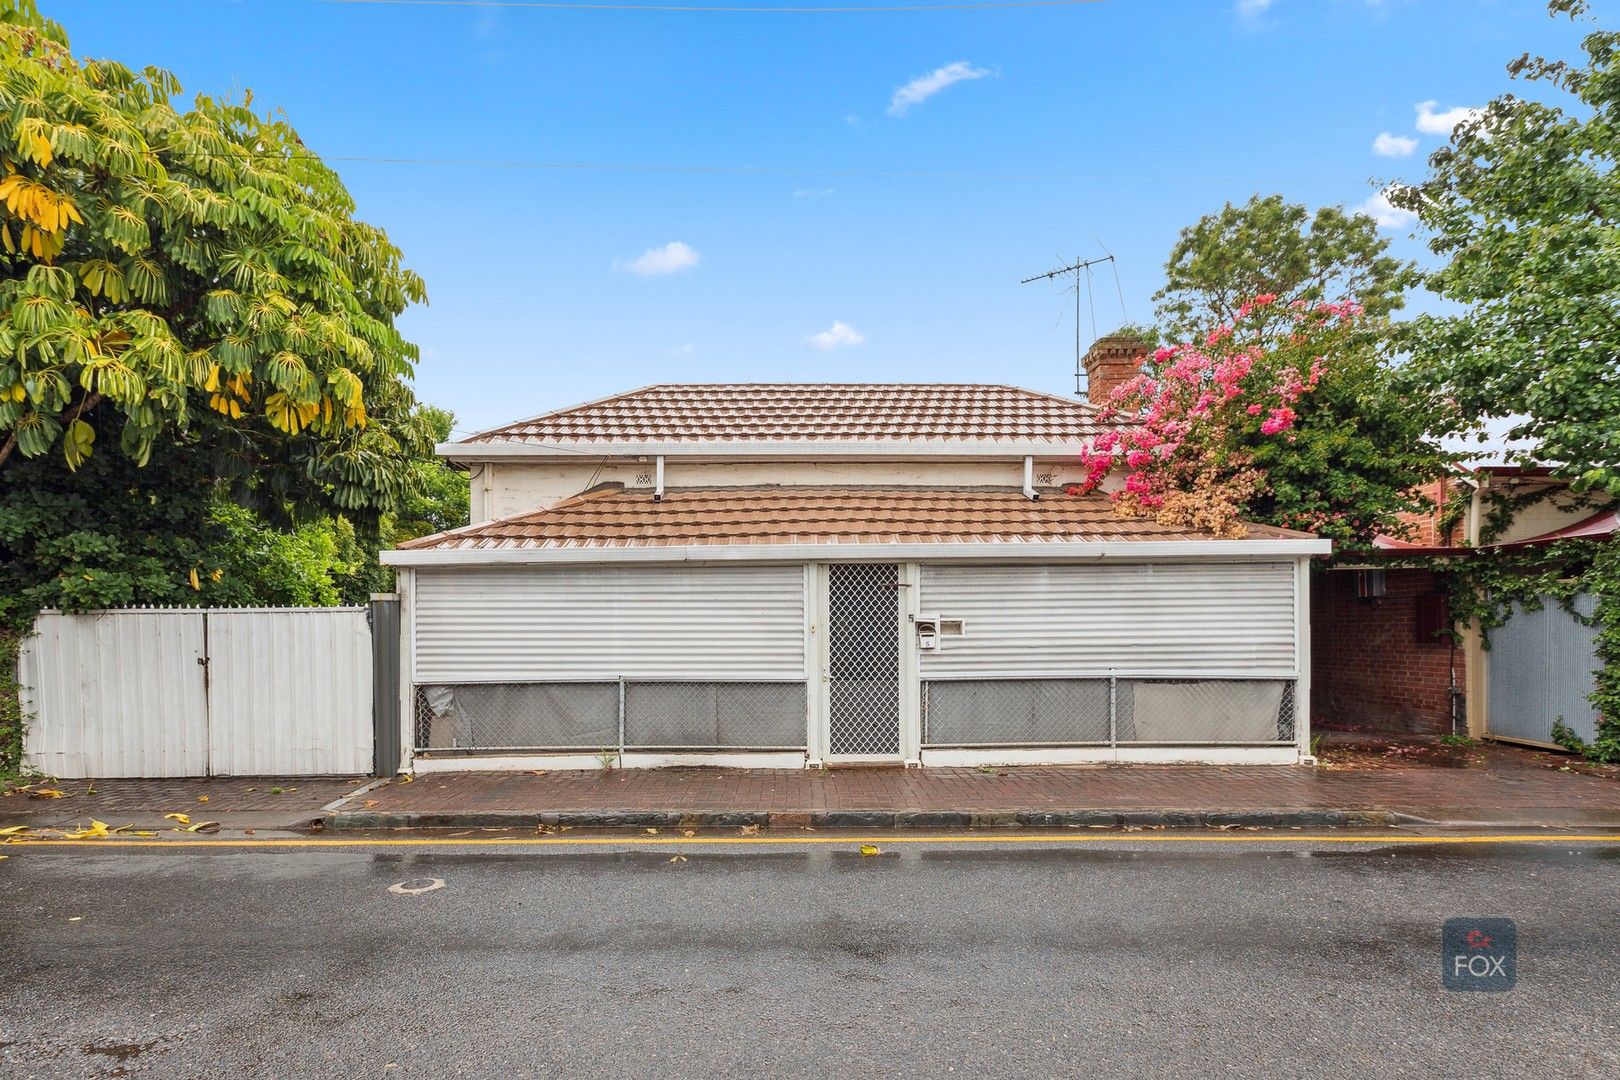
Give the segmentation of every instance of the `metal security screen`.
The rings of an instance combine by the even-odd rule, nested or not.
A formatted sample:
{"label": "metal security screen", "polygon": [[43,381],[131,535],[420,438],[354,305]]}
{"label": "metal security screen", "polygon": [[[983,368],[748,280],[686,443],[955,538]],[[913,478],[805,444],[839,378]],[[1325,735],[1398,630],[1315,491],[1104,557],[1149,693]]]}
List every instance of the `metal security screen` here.
{"label": "metal security screen", "polygon": [[834,756],[898,756],[900,752],[899,612],[898,566],[894,564],[833,564],[828,569],[828,697],[829,753]]}

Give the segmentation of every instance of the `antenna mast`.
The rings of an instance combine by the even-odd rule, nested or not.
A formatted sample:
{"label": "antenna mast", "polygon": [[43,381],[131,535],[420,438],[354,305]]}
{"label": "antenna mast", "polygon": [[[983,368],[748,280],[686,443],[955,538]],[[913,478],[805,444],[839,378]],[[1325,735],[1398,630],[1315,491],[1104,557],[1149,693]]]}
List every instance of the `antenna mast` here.
{"label": "antenna mast", "polygon": [[[1076,395],[1082,393],[1083,365],[1083,354],[1081,350],[1081,325],[1082,273],[1089,280],[1089,270],[1092,266],[1114,262],[1114,256],[1110,254],[1105,257],[1089,260],[1076,259],[1074,264],[1058,268],[1048,272],[1024,279],[1019,283],[1026,284],[1055,278],[1062,274],[1075,273],[1075,363]],[[1096,317],[1093,312],[1093,324]]]}

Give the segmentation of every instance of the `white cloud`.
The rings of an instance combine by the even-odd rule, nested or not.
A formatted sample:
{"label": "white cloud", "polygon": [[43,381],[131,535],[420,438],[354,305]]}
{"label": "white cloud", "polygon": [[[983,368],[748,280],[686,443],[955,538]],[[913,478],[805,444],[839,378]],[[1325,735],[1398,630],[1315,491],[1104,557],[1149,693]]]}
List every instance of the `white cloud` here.
{"label": "white cloud", "polygon": [[910,81],[895,91],[887,111],[892,116],[904,116],[910,107],[920,104],[952,84],[962,81],[979,79],[991,74],[989,69],[972,67],[967,61],[956,61]]}
{"label": "white cloud", "polygon": [[1372,148],[1377,155],[1388,157],[1404,157],[1413,153],[1418,148],[1418,140],[1412,137],[1395,135],[1388,132],[1382,132],[1373,141]]}
{"label": "white cloud", "polygon": [[1457,125],[1480,114],[1481,110],[1469,107],[1459,106],[1437,112],[1438,103],[1435,99],[1416,104],[1417,115],[1415,127],[1418,131],[1427,134],[1449,136]]}
{"label": "white cloud", "polygon": [[672,241],[662,246],[649,249],[631,262],[615,261],[614,268],[627,270],[640,276],[659,276],[671,274],[696,266],[700,260],[699,253],[684,242]]}
{"label": "white cloud", "polygon": [[1255,18],[1267,11],[1272,6],[1273,0],[1235,0],[1234,9],[1240,17],[1247,19]]}
{"label": "white cloud", "polygon": [[812,335],[806,338],[806,343],[816,349],[824,351],[862,344],[865,340],[864,335],[845,322],[835,321],[828,329]]}
{"label": "white cloud", "polygon": [[1415,222],[1416,216],[1413,212],[1393,206],[1385,192],[1381,191],[1371,196],[1352,211],[1372,218],[1380,228],[1395,229],[1408,227]]}

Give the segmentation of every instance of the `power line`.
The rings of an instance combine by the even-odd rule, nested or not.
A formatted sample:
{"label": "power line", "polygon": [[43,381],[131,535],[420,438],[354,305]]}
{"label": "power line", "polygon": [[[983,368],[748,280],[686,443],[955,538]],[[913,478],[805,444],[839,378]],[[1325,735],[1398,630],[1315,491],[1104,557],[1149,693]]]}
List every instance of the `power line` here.
{"label": "power line", "polygon": [[[1319,178],[1283,178],[1136,174],[1010,174],[961,171],[832,169],[817,167],[708,166],[650,163],[407,157],[319,154],[288,154],[276,151],[247,151],[247,156],[271,158],[299,157],[329,163],[551,171],[601,171],[778,177],[794,176],[863,179],[940,179],[999,182],[1118,183],[1260,184],[1341,187],[1364,186],[1363,180]],[[167,147],[153,148],[200,157],[229,157],[233,154]]]}
{"label": "power line", "polygon": [[1028,8],[1067,7],[1105,2],[1107,0],[982,0],[957,3],[927,3],[907,5],[807,6],[736,6],[566,2],[562,0],[316,0],[321,3],[360,5],[461,8],[504,8],[585,11],[733,14],[845,14],[868,13],[916,13]]}

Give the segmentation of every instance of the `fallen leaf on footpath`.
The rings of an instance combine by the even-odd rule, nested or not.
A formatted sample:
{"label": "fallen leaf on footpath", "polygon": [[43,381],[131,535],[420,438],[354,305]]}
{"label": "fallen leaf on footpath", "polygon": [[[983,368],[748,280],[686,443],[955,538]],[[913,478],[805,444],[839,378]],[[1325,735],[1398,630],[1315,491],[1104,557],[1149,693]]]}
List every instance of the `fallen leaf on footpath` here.
{"label": "fallen leaf on footpath", "polygon": [[881,848],[875,845],[866,844],[860,846],[859,851],[860,855],[865,856],[876,856],[882,853]]}
{"label": "fallen leaf on footpath", "polygon": [[363,808],[369,809],[378,805],[378,800],[368,799],[363,802]]}
{"label": "fallen leaf on footpath", "polygon": [[645,829],[645,833],[652,835],[656,835],[659,829],[650,827]]}
{"label": "fallen leaf on footpath", "polygon": [[70,793],[65,792],[59,789],[49,788],[42,788],[38,789],[30,789],[27,793],[30,798],[51,799],[70,797]]}
{"label": "fallen leaf on footpath", "polygon": [[217,832],[220,827],[220,823],[216,821],[204,821],[188,826],[185,831],[194,833],[199,832]]}
{"label": "fallen leaf on footpath", "polygon": [[165,819],[175,821],[182,826],[189,825],[191,820],[189,816],[183,813],[176,812],[164,815]]}
{"label": "fallen leaf on footpath", "polygon": [[399,777],[399,783],[410,783],[414,781],[414,776],[411,774],[404,774]]}
{"label": "fallen leaf on footpath", "polygon": [[696,831],[692,829],[683,829],[682,834],[687,837],[691,837],[696,835]]}
{"label": "fallen leaf on footpath", "polygon": [[206,803],[210,800],[208,795],[199,795],[196,800],[200,803]]}
{"label": "fallen leaf on footpath", "polygon": [[759,824],[750,824],[742,826],[740,831],[744,835],[753,835],[759,833],[761,828]]}

